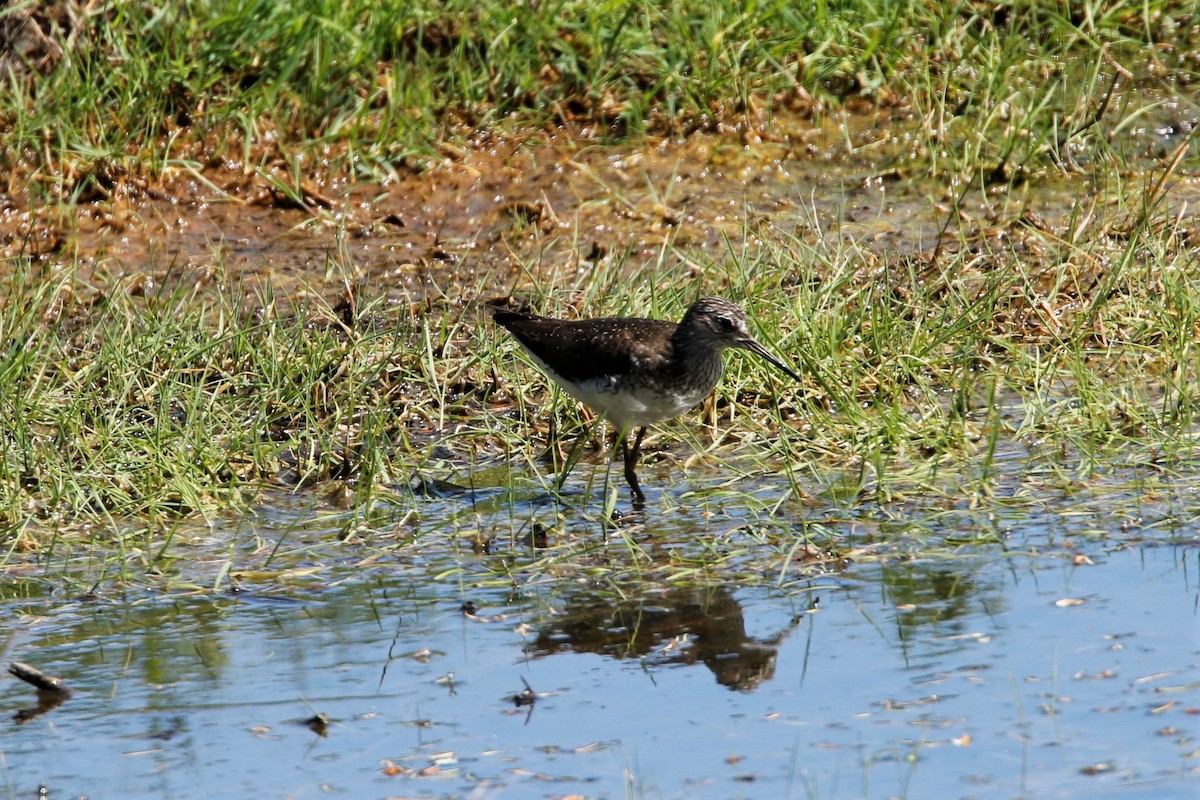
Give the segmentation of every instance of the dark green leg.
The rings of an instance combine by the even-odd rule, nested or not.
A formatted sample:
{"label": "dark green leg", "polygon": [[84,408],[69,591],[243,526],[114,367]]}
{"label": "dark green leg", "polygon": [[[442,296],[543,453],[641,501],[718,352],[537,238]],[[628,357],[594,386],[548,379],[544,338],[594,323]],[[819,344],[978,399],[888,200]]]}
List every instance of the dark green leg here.
{"label": "dark green leg", "polygon": [[647,426],[642,426],[636,434],[632,447],[628,443],[628,435],[623,436],[622,441],[623,456],[625,477],[632,491],[635,508],[644,506],[645,496],[641,489],[636,473],[636,467],[640,454],[640,447],[647,430]]}

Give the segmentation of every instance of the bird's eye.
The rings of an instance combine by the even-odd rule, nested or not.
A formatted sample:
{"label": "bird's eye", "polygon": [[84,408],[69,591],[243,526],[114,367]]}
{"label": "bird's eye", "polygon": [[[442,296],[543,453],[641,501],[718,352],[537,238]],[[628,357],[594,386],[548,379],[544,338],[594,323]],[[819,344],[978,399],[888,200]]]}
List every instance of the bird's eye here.
{"label": "bird's eye", "polygon": [[718,317],[718,325],[721,330],[725,332],[733,331],[735,326],[732,319],[725,317]]}

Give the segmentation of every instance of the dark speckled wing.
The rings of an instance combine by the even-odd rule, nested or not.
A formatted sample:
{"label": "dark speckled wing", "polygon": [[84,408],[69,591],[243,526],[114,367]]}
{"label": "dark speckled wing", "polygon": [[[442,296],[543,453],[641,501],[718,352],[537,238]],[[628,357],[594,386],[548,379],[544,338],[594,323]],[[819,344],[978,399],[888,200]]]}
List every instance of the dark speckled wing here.
{"label": "dark speckled wing", "polygon": [[498,309],[493,312],[495,321],[510,332],[531,352],[562,378],[575,383],[604,376],[624,376],[630,373],[658,367],[668,360],[672,351],[671,336],[677,327],[677,323],[661,320],[623,318],[619,319],[557,320]]}

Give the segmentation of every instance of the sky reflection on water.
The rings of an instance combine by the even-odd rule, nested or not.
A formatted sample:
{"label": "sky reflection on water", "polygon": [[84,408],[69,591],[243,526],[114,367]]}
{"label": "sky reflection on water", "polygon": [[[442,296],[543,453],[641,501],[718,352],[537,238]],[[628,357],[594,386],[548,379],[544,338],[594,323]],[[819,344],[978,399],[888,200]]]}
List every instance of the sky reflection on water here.
{"label": "sky reflection on water", "polygon": [[[722,584],[686,587],[643,582],[615,588],[580,575],[523,589],[473,582],[471,570],[438,581],[439,562],[382,564],[332,583],[301,584],[285,596],[260,593],[137,598],[133,603],[36,598],[6,603],[7,655],[63,677],[78,693],[61,708],[22,725],[9,720],[1,754],[10,796],[33,796],[41,783],[56,797],[324,796],[332,791],[371,797],[550,797],[576,793],[590,797],[1068,797],[1103,789],[1108,797],[1191,798],[1200,782],[1200,588],[1200,549],[1186,531],[1135,548],[1112,539],[1083,540],[1073,546],[1096,563],[1075,567],[1070,552],[1038,554],[1063,535],[1041,520],[1009,519],[1005,546],[979,545],[935,558],[889,558],[819,575],[783,589]],[[11,714],[31,703],[29,688],[10,678],[0,686]],[[317,712],[333,719],[325,738],[302,724]],[[513,703],[525,680],[539,696],[532,708]],[[464,598],[477,604],[475,618],[460,613]]]}

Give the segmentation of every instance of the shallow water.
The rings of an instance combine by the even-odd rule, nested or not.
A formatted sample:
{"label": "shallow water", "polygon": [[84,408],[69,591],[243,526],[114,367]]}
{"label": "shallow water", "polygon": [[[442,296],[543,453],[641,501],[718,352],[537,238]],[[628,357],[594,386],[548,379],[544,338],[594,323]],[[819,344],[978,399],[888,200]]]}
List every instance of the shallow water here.
{"label": "shallow water", "polygon": [[[182,526],[169,539],[114,532],[112,552],[9,554],[0,599],[6,657],[62,677],[77,693],[63,705],[20,724],[11,716],[34,705],[33,691],[11,677],[1,682],[0,782],[11,796],[167,797],[666,797],[912,798],[1195,797],[1200,789],[1200,475],[1126,472],[1062,485],[1062,468],[1043,472],[1017,447],[995,459],[1002,474],[990,495],[939,491],[873,503],[854,477],[815,488],[804,475],[805,503],[790,500],[790,482],[726,462],[705,472],[647,468],[651,505],[643,518],[605,536],[602,486],[581,466],[561,509],[526,475],[512,492],[507,468],[475,493],[439,486],[430,499],[404,493],[367,511],[331,508],[328,489],[267,499],[254,517]],[[721,264],[798,241],[797,263],[885,254],[902,267],[947,239],[1058,265],[1059,243],[1090,232],[1090,219],[1134,212],[1191,125],[1178,125],[1181,103],[1156,96],[1105,142],[1117,164],[1148,164],[1153,174],[1049,168],[963,195],[954,172],[932,175],[922,124],[878,116],[772,121],[777,135],[759,142],[709,134],[602,149],[567,132],[485,143],[422,174],[399,174],[388,184],[347,184],[345,175],[313,176],[330,207],[292,209],[245,170],[168,177],[154,190],[59,210],[18,199],[0,213],[0,256],[35,255],[48,274],[76,274],[81,295],[121,286],[138,296],[181,284],[241,297],[250,309],[319,294],[331,306],[353,286],[403,307],[466,307],[501,292],[553,294],[552,314],[595,275],[683,262],[678,275],[721,286]],[[1166,216],[1193,217],[1200,180],[1185,171],[1172,176]],[[551,528],[545,549],[526,543],[535,521]],[[304,723],[319,713],[331,720],[323,735]],[[514,703],[528,685],[535,703]]]}
{"label": "shallow water", "polygon": [[[687,486],[655,489],[644,520],[608,535],[584,510],[561,509],[546,549],[533,549],[523,540],[531,519],[556,519],[542,494],[417,500],[423,520],[415,524],[399,499],[339,541],[348,516],[309,496],[277,498],[256,519],[177,533],[181,582],[211,586],[230,552],[240,592],[184,591],[75,598],[55,576],[43,576],[44,595],[5,600],[6,656],[62,677],[77,693],[63,705],[22,725],[8,719],[0,755],[9,794],[30,797],[44,784],[54,797],[356,796],[453,797],[1061,797],[1090,796],[1192,798],[1200,784],[1200,532],[1195,521],[1195,476],[1148,485],[1146,477],[1115,476],[1089,490],[988,507],[821,505],[766,516],[735,505],[698,471]],[[8,678],[0,694],[10,714],[33,704],[30,687]],[[804,534],[839,558],[803,564],[794,546]],[[585,508],[591,501],[582,467],[568,495]],[[476,554],[466,543],[484,533],[495,536],[487,554]],[[331,719],[323,737],[303,723],[319,712]],[[531,706],[513,702],[526,683],[538,697]],[[785,496],[787,485],[765,481],[760,492]],[[290,556],[269,557],[281,536]]]}

